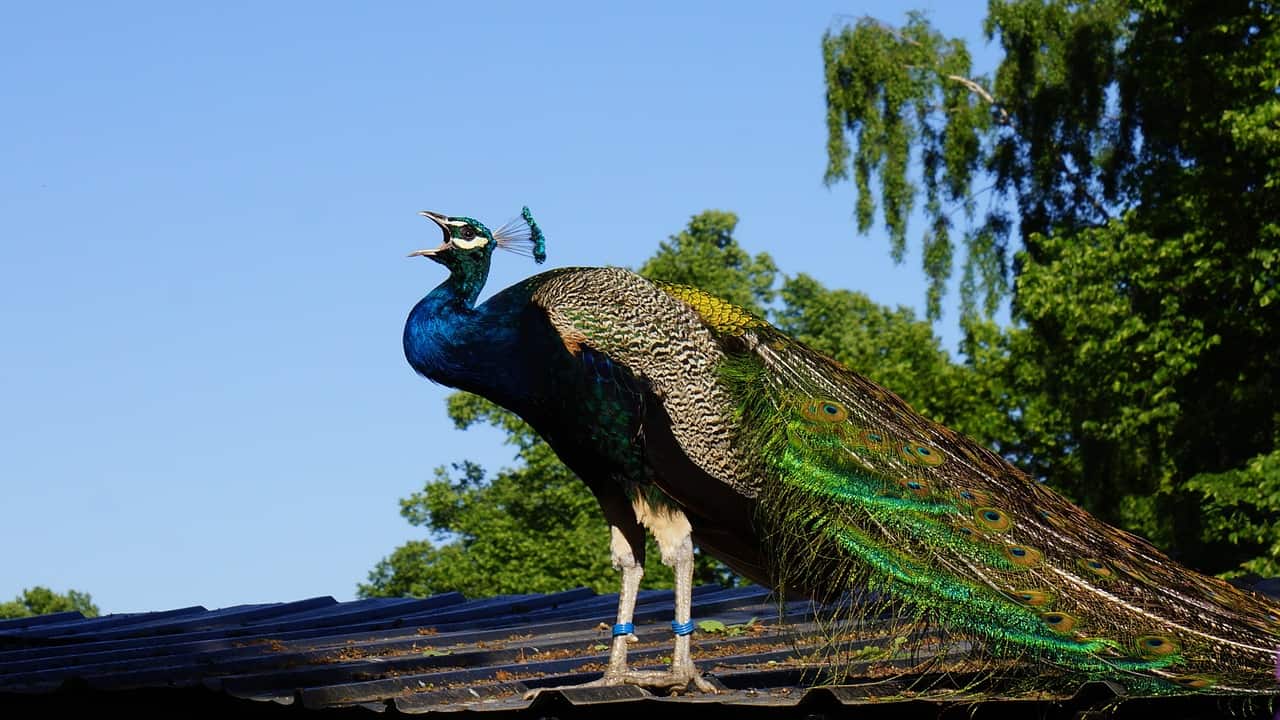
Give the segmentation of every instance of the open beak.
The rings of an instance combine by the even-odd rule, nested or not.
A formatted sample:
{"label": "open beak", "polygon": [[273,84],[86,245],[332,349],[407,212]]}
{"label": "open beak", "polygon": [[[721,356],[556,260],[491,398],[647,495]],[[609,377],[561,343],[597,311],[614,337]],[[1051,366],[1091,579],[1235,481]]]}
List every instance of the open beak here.
{"label": "open beak", "polygon": [[445,223],[446,216],[441,215],[433,212],[424,210],[418,214],[434,222],[441,230],[445,239],[439,247],[432,249],[423,249],[414,251],[408,254],[408,257],[422,256],[425,257],[432,257],[443,250],[448,246],[449,231]]}

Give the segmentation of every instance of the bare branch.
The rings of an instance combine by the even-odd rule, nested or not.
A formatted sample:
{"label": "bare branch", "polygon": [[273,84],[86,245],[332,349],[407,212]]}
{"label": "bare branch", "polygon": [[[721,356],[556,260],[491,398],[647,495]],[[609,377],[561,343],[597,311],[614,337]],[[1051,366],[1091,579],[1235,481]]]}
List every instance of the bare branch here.
{"label": "bare branch", "polygon": [[984,88],[980,84],[973,80],[962,76],[954,75],[945,75],[946,79],[959,83],[978,96],[989,105],[991,106],[993,113],[998,113],[996,120],[997,123],[1003,125],[1009,125],[1011,121],[1007,112],[1001,104],[997,103],[993,96]]}

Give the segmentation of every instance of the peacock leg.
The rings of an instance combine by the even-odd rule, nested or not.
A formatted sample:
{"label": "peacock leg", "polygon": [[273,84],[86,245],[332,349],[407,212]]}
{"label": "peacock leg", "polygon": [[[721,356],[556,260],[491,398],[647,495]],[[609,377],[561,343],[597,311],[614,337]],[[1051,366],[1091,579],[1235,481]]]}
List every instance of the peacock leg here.
{"label": "peacock leg", "polygon": [[[632,502],[636,520],[653,534],[659,547],[663,563],[673,568],[675,577],[675,620],[672,625],[676,635],[671,667],[668,671],[630,670],[626,662],[626,637],[614,636],[609,668],[601,679],[586,685],[611,685],[630,684],[644,687],[669,689],[687,687],[691,682],[701,692],[716,693],[716,688],[703,679],[692,661],[690,648],[692,575],[694,561],[691,526],[686,516],[677,508],[665,506],[656,508],[640,496]],[[628,559],[643,561],[643,534],[638,540],[628,537],[614,525],[614,559],[623,571],[623,591],[619,600],[618,623],[630,622],[634,610],[635,594],[642,572],[639,561],[633,571],[627,566]],[[628,544],[633,553],[618,552]],[[629,577],[634,577],[634,584],[628,584]]]}
{"label": "peacock leg", "polygon": [[[627,657],[628,645],[634,638],[631,626],[633,620],[637,594],[644,572],[645,537],[643,528],[631,517],[629,509],[625,516],[629,522],[624,528],[612,523],[610,547],[613,567],[621,572],[622,580],[608,666],[604,675],[599,679],[576,685],[532,689],[524,695],[525,699],[533,699],[544,690],[553,690],[633,684],[642,686],[651,684],[643,681],[646,674],[628,670]],[[601,502],[608,509],[609,505]]]}
{"label": "peacock leg", "polygon": [[671,667],[668,671],[633,670],[628,667],[627,656],[631,633],[623,632],[633,619],[637,592],[643,575],[644,543],[644,523],[657,539],[664,564],[673,567],[675,576],[675,625],[688,627],[690,623],[693,564],[693,549],[690,524],[681,511],[673,509],[664,509],[656,512],[642,500],[635,503],[635,517],[629,524],[621,521],[611,525],[611,550],[614,566],[622,572],[622,584],[619,600],[617,618],[608,667],[602,678],[578,685],[535,689],[525,694],[526,700],[535,697],[543,690],[626,685],[663,689],[686,687],[692,682],[698,690],[710,693],[718,692],[715,687],[701,677],[691,658],[689,633],[677,634]]}
{"label": "peacock leg", "polygon": [[668,517],[673,521],[665,526],[651,527],[658,542],[664,563],[673,567],[675,583],[675,617],[672,626],[676,633],[671,667],[663,684],[674,687],[687,685],[691,681],[698,690],[713,694],[719,691],[703,678],[692,661],[690,647],[692,630],[691,609],[692,580],[694,559],[690,525],[682,513],[677,510],[670,510]]}
{"label": "peacock leg", "polygon": [[618,601],[617,618],[614,628],[609,663],[605,677],[625,675],[628,669],[626,657],[628,645],[634,638],[632,623],[638,589],[643,576],[644,544],[643,528],[633,524],[631,538],[618,526],[611,526],[611,551],[613,566],[622,572],[622,583]]}

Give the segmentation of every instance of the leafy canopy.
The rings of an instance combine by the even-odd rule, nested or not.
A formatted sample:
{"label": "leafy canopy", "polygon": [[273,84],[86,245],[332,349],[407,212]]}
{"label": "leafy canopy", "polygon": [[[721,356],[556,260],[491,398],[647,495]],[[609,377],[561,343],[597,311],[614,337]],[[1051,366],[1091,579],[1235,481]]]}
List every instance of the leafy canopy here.
{"label": "leafy canopy", "polygon": [[[996,407],[1012,430],[1000,449],[1102,517],[1146,535],[1190,564],[1221,573],[1277,573],[1275,536],[1258,528],[1274,525],[1275,490],[1261,482],[1250,492],[1236,492],[1243,477],[1263,478],[1280,429],[1277,286],[1280,262],[1280,34],[1274,6],[1257,2],[993,0],[984,28],[1005,52],[993,78],[973,74],[962,41],[945,39],[917,14],[898,30],[869,19],[829,32],[824,39],[828,116],[828,183],[854,179],[859,229],[869,229],[878,199],[895,257],[903,256],[909,211],[924,197],[926,225],[920,239],[931,318],[940,315],[940,292],[954,271],[948,231],[954,218],[963,219],[962,316],[969,362],[982,371]],[[1012,300],[1013,327],[1002,331],[977,318],[993,312],[1002,296]]]}
{"label": "leafy canopy", "polygon": [[63,612],[76,611],[85,617],[97,617],[100,609],[92,603],[90,595],[73,589],[64,594],[60,594],[42,586],[35,586],[24,590],[12,601],[0,603],[0,619],[14,619]]}

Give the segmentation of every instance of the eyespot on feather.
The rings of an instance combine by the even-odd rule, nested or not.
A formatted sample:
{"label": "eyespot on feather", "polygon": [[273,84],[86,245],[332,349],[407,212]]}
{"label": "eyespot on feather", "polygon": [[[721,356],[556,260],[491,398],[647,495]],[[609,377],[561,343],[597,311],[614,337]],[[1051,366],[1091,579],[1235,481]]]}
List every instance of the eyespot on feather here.
{"label": "eyespot on feather", "polygon": [[1135,647],[1139,655],[1148,658],[1160,658],[1175,654],[1180,651],[1180,644],[1176,639],[1170,636],[1153,634],[1138,637],[1135,641]]}
{"label": "eyespot on feather", "polygon": [[922,497],[930,494],[929,486],[924,481],[916,479],[902,480],[900,484],[903,488],[914,495]]}
{"label": "eyespot on feather", "polygon": [[824,400],[812,399],[801,403],[801,414],[810,421],[826,423],[840,423],[848,419],[848,410],[841,404],[832,400]]}
{"label": "eyespot on feather", "polygon": [[945,460],[943,454],[935,448],[924,445],[917,445],[915,448],[917,460],[921,463],[928,466],[937,466],[942,464]]}
{"label": "eyespot on feather", "polygon": [[1169,678],[1172,682],[1186,688],[1199,689],[1203,689],[1212,687],[1217,684],[1217,679],[1207,676],[1197,675],[1195,676],[1182,676]]}
{"label": "eyespot on feather", "polygon": [[967,516],[952,516],[952,525],[959,534],[972,538],[978,536],[978,531]]}
{"label": "eyespot on feather", "polygon": [[1011,518],[1004,512],[992,507],[980,507],[973,514],[974,521],[980,526],[993,531],[1002,532],[1008,530],[1012,524]]}
{"label": "eyespot on feather", "polygon": [[1004,553],[1007,559],[1014,565],[1018,567],[1025,568],[1036,567],[1043,561],[1043,555],[1039,550],[1022,545],[1012,545],[1004,548]]}
{"label": "eyespot on feather", "polygon": [[991,499],[989,495],[983,491],[971,489],[961,489],[956,492],[956,498],[961,502],[971,506],[987,506],[991,504]]}
{"label": "eyespot on feather", "polygon": [[903,459],[911,463],[932,466],[940,465],[944,460],[940,452],[928,446],[916,443],[902,443],[897,446],[898,455]]}
{"label": "eyespot on feather", "polygon": [[1033,607],[1042,607],[1051,603],[1053,599],[1052,595],[1045,591],[1029,589],[1018,589],[1013,591],[1013,597],[1020,603]]}
{"label": "eyespot on feather", "polygon": [[1063,612],[1041,612],[1041,618],[1049,628],[1057,632],[1064,633],[1070,632],[1076,625],[1078,620],[1073,616]]}
{"label": "eyespot on feather", "polygon": [[1077,561],[1077,565],[1084,570],[1096,576],[1104,578],[1111,578],[1114,574],[1112,570],[1107,564],[1096,558],[1082,558]]}
{"label": "eyespot on feather", "polygon": [[879,452],[884,450],[889,446],[889,442],[883,434],[867,429],[858,432],[855,440],[855,444],[866,449],[875,452]]}

